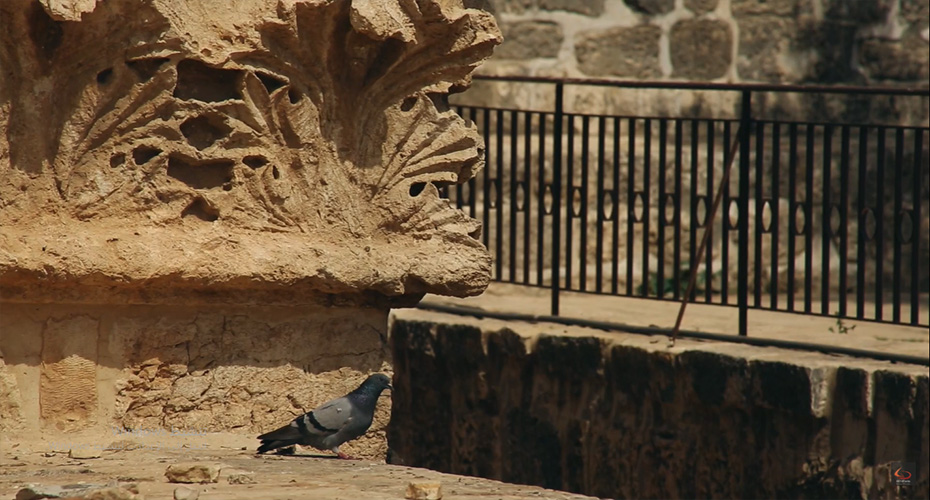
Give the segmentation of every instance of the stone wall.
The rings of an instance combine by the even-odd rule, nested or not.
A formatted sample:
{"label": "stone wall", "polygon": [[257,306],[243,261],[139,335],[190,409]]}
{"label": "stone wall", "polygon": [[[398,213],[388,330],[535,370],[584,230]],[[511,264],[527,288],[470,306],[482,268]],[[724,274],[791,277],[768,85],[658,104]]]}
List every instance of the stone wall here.
{"label": "stone wall", "polygon": [[[386,310],[375,308],[273,307],[266,306],[234,307],[212,304],[109,306],[103,305],[17,304],[6,302],[2,304],[0,358],[0,431],[7,435],[62,437],[72,432],[105,434],[112,443],[121,433],[176,429],[191,432],[233,431],[257,434],[271,430],[321,403],[356,388],[367,373],[391,370],[386,341]],[[349,446],[363,456],[380,457],[385,453],[384,432],[390,405],[381,405],[374,432]]]}
{"label": "stone wall", "polygon": [[[769,0],[596,0],[574,1],[526,0],[484,0],[481,4],[499,18],[505,42],[480,72],[487,74],[643,80],[678,80],[693,81],[926,86],[930,78],[930,0]],[[656,91],[584,89],[568,87],[566,105],[571,109],[585,112],[706,114],[733,115],[735,94]],[[468,102],[552,109],[551,89],[512,85],[481,83],[467,95]],[[814,102],[807,96],[767,96],[768,108],[779,117],[816,109],[822,113],[861,104],[848,98],[828,98],[826,102]],[[927,100],[892,100],[873,111],[872,116],[897,118],[927,124]]]}
{"label": "stone wall", "polygon": [[[664,338],[529,324],[484,321],[420,312],[416,319],[398,316],[391,331],[396,387],[388,439],[392,462],[614,498],[927,498],[928,492],[928,368],[732,344],[683,341],[668,349]],[[915,487],[892,486],[889,471],[898,460],[915,463],[920,479]]]}

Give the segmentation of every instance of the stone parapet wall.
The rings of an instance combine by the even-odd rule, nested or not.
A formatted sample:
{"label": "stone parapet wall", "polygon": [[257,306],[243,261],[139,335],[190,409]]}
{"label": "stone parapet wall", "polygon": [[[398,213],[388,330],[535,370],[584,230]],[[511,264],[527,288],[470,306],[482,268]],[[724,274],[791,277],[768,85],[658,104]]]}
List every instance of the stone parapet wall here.
{"label": "stone parapet wall", "polygon": [[670,350],[662,338],[516,323],[510,324],[419,312],[417,317],[397,316],[391,331],[396,387],[388,439],[393,462],[615,498],[927,498],[929,481],[921,472],[918,484],[908,488],[891,485],[889,472],[897,461],[913,462],[918,472],[928,470],[928,368],[740,345],[683,341]]}

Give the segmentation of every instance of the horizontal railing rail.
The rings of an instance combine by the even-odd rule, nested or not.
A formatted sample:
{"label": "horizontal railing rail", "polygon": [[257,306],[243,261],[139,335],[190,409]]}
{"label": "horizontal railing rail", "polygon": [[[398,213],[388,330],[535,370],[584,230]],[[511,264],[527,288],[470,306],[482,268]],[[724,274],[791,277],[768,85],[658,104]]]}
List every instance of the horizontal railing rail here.
{"label": "horizontal railing rail", "polygon": [[[930,169],[927,152],[928,126],[823,121],[755,119],[752,107],[754,92],[788,92],[930,97],[929,89],[828,86],[654,82],[485,76],[479,80],[554,85],[554,107],[550,110],[454,105],[458,113],[474,122],[485,141],[485,169],[464,185],[444,186],[441,193],[483,223],[482,239],[494,256],[494,280],[551,288],[551,314],[558,315],[562,290],[683,301],[692,271],[698,270],[688,301],[739,307],[739,335],[747,335],[749,309],[762,309],[922,326],[927,326],[930,264],[926,260]],[[565,111],[565,85],[740,92],[739,113],[735,118],[618,115]],[[721,212],[711,221],[711,206],[719,190],[723,190]],[[698,242],[706,230],[709,243],[698,263]],[[725,178],[723,166],[733,162],[733,173]]]}

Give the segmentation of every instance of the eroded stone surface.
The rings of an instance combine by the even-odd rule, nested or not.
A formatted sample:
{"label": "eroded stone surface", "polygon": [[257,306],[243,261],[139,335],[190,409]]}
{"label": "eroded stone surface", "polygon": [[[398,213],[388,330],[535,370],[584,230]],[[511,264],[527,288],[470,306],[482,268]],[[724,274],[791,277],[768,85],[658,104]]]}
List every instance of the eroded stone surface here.
{"label": "eroded stone surface", "polygon": [[[195,439],[207,431],[232,430],[254,436],[275,429],[326,401],[352,391],[371,371],[391,372],[386,344],[387,311],[375,309],[306,307],[260,307],[144,306],[34,305],[4,304],[0,318],[4,365],[0,367],[1,413],[12,417],[0,419],[0,432],[44,436],[49,444],[67,454],[70,448],[67,431],[97,431],[108,436],[89,451],[113,453],[151,445],[176,435]],[[342,447],[348,453],[366,458],[383,457],[387,450],[384,431],[390,411],[390,397],[382,397],[369,434]]]}
{"label": "eroded stone surface", "polygon": [[481,139],[445,102],[445,95],[467,86],[470,73],[501,40],[492,15],[451,2],[256,1],[234,7],[208,0],[180,4],[160,0],[144,3],[13,0],[0,6],[4,24],[0,62],[6,69],[0,96],[0,200],[0,221],[6,229],[0,243],[0,282],[10,298],[40,294],[29,289],[36,280],[118,290],[145,281],[150,288],[240,289],[300,284],[311,301],[311,294],[361,294],[368,291],[386,296],[416,296],[427,291],[468,295],[480,292],[488,281],[488,255],[476,238],[480,226],[440,198],[436,187],[468,181],[482,164]]}
{"label": "eroded stone surface", "polygon": [[527,59],[541,57],[557,57],[563,38],[562,30],[558,24],[549,22],[534,22],[518,22],[503,26],[505,41],[497,52],[497,57],[505,59]]}
{"label": "eroded stone surface", "polygon": [[[890,484],[888,469],[895,461],[908,460],[927,468],[927,367],[906,366],[731,344],[681,343],[668,350],[665,339],[539,324],[500,323],[418,312],[408,320],[398,314],[391,336],[395,355],[395,393],[390,440],[393,462],[561,489],[609,498],[748,497],[841,497],[898,498],[899,491]],[[926,480],[909,493],[912,498],[926,497]],[[694,474],[676,475],[675,470],[692,470]],[[559,329],[563,334],[538,334]]]}
{"label": "eroded stone surface", "polygon": [[699,80],[707,80],[720,78],[726,75],[732,61],[733,39],[730,27],[726,22],[710,20],[686,20],[676,23],[671,29],[670,36],[670,52],[673,69],[673,76]]}
{"label": "eroded stone surface", "polygon": [[582,32],[577,38],[575,49],[580,71],[592,76],[617,76],[643,78],[654,78],[661,74],[659,67],[659,39],[661,32],[660,27],[649,25],[642,25],[629,28],[612,28],[607,30]]}

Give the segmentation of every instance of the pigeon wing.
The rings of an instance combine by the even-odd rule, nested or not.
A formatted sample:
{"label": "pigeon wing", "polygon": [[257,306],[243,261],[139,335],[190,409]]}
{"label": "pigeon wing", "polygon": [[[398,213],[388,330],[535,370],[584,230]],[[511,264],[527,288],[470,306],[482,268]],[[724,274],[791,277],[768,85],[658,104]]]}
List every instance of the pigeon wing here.
{"label": "pigeon wing", "polygon": [[314,435],[327,436],[337,433],[349,424],[352,419],[352,406],[348,399],[344,397],[327,402],[301,417],[297,423],[301,427],[301,431]]}

